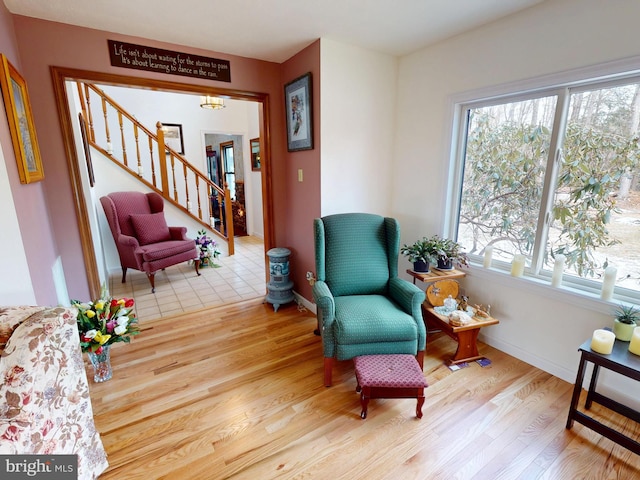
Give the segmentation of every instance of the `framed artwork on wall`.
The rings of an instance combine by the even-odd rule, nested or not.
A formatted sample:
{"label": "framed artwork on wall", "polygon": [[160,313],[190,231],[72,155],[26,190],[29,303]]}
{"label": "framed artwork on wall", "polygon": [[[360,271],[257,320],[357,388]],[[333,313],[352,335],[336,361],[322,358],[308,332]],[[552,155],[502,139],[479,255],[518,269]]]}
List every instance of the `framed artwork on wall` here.
{"label": "framed artwork on wall", "polygon": [[165,144],[170,148],[180,154],[184,156],[184,144],[182,128],[182,124],[162,123],[162,128],[163,128]]}
{"label": "framed artwork on wall", "polygon": [[0,73],[0,83],[12,141],[18,168],[21,183],[26,184],[43,180],[44,174],[33,119],[26,83],[24,79],[2,53],[0,57],[2,69]]}
{"label": "framed artwork on wall", "polygon": [[285,85],[285,106],[287,130],[287,143],[288,151],[313,150],[312,106],[312,91],[311,72],[300,77]]}
{"label": "framed artwork on wall", "polygon": [[251,163],[252,171],[261,171],[261,161],[260,142],[260,138],[254,138],[250,139]]}

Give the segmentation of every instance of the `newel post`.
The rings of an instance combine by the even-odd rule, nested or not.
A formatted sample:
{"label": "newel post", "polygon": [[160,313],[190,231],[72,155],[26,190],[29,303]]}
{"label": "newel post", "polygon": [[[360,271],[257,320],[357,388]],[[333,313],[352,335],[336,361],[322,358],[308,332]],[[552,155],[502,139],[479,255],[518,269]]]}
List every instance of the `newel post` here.
{"label": "newel post", "polygon": [[162,123],[158,121],[156,125],[157,130],[158,148],[159,163],[160,167],[161,183],[162,195],[166,198],[170,198],[169,192],[169,188],[168,177],[165,152],[166,150],[164,138],[164,132]]}

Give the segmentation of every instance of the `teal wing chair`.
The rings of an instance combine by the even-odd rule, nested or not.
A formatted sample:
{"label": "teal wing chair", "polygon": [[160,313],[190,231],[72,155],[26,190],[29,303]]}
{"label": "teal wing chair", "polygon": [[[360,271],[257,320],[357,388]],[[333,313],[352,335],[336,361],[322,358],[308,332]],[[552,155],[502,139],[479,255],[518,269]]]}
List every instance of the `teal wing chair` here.
{"label": "teal wing chair", "polygon": [[349,213],[326,216],[314,220],[316,279],[313,289],[313,296],[317,307],[318,327],[322,340],[324,359],[324,381],[326,386],[331,386],[334,360],[347,360],[360,355],[383,354],[414,354],[422,369],[426,342],[426,331],[422,316],[421,305],[425,298],[424,292],[413,284],[397,277],[400,236],[399,224],[396,219],[363,213]]}

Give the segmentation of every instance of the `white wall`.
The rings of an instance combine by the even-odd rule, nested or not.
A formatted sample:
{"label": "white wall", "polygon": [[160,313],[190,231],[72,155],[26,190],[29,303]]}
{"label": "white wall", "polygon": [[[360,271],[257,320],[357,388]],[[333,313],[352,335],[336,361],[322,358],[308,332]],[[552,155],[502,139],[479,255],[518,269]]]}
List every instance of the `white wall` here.
{"label": "white wall", "polygon": [[[640,14],[640,2],[618,0],[603,2],[596,0],[559,0],[544,3],[481,28],[402,58],[399,66],[397,124],[395,147],[392,214],[401,220],[404,241],[410,242],[424,235],[443,233],[446,203],[448,196],[446,181],[450,162],[453,101],[471,96],[471,91],[482,90],[488,94],[551,81],[590,75],[589,66],[640,55],[640,30],[636,27]],[[611,325],[613,304],[539,284],[527,279],[514,279],[504,272],[486,271],[479,266],[471,269],[463,283],[473,303],[489,303],[501,324],[484,329],[481,335],[484,341],[572,383],[575,379],[579,357],[577,349],[598,328]],[[638,406],[638,384],[603,371],[600,383],[605,390]],[[628,64],[640,69],[640,59],[632,59]]]}
{"label": "white wall", "polygon": [[[0,305],[36,305],[36,299],[30,275],[15,207],[5,163],[2,145],[0,145],[0,206],[0,223],[1,227],[0,242]],[[21,188],[29,188],[28,185]]]}
{"label": "white wall", "polygon": [[321,215],[358,211],[387,215],[390,211],[390,189],[393,172],[392,168],[397,72],[397,59],[390,56],[339,43],[322,38],[321,43],[321,142]]}

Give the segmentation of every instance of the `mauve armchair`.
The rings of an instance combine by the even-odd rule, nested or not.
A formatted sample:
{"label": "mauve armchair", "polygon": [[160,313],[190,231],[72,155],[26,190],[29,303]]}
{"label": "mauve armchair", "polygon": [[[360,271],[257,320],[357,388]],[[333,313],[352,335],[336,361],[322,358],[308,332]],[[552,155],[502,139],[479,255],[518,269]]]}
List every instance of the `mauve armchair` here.
{"label": "mauve armchair", "polygon": [[199,275],[199,254],[194,240],[186,237],[186,227],[168,227],[164,215],[164,198],[155,192],[146,193],[131,191],[129,192],[114,192],[100,198],[119,256],[123,274],[122,283],[126,282],[127,269],[132,268],[146,273],[152,288],[152,293],[155,292],[155,272],[186,261],[194,260],[196,274]]}
{"label": "mauve armchair", "polygon": [[327,216],[314,220],[316,276],[312,291],[317,308],[318,326],[322,339],[324,359],[324,381],[326,386],[332,386],[332,368],[335,360],[347,360],[361,355],[384,354],[413,354],[422,369],[426,344],[426,330],[422,315],[421,305],[426,295],[420,288],[397,276],[400,235],[400,228],[396,219],[363,213],[348,213]]}

